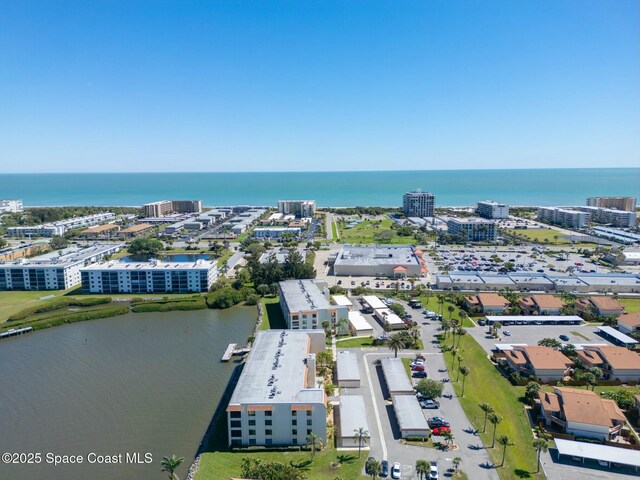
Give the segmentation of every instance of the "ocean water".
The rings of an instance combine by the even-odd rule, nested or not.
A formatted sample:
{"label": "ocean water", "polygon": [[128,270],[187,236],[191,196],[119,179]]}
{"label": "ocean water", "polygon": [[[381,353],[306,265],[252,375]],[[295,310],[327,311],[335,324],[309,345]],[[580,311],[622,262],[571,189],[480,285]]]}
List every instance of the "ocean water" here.
{"label": "ocean water", "polygon": [[202,199],[204,206],[215,206],[245,204],[256,205],[275,205],[279,199],[316,199],[318,206],[399,206],[404,192],[418,188],[435,193],[437,206],[473,205],[479,200],[490,199],[516,205],[583,205],[587,196],[640,196],[640,168],[618,169],[549,169],[417,171],[244,173],[114,173],[68,174],[0,174],[0,198],[21,198],[26,206],[93,205],[97,206],[136,205],[164,199]]}

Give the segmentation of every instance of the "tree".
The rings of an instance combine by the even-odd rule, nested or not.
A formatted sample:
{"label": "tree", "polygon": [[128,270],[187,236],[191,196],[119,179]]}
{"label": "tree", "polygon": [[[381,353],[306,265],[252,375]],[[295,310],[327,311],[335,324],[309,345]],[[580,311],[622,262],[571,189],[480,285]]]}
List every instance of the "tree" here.
{"label": "tree", "polygon": [[449,430],[445,430],[442,434],[443,437],[445,441],[445,443],[447,447],[448,448],[452,445],[454,440],[454,436],[452,432]]}
{"label": "tree", "polygon": [[269,294],[269,286],[265,284],[261,284],[256,287],[256,292],[262,297],[264,297]]}
{"label": "tree", "polygon": [[406,347],[406,343],[405,338],[399,332],[390,336],[386,341],[388,348],[394,352],[395,359],[397,357],[398,351]]}
{"label": "tree", "polygon": [[549,444],[547,440],[540,438],[534,440],[533,445],[533,446],[536,450],[537,454],[537,468],[536,473],[540,473],[541,464],[540,462],[541,452],[546,452],[548,449]]}
{"label": "tree", "polygon": [[461,396],[464,397],[465,383],[466,378],[469,374],[470,372],[470,368],[464,365],[462,365],[459,369],[459,371],[462,375],[463,379],[462,380],[462,389]]}
{"label": "tree", "polygon": [[441,381],[439,381],[432,379],[426,378],[419,381],[416,386],[416,391],[423,395],[427,398],[432,399],[440,398],[442,396],[444,385]]}
{"label": "tree", "polygon": [[53,236],[49,242],[49,246],[54,250],[59,250],[67,247],[69,243],[67,239],[61,236]]}
{"label": "tree", "polygon": [[311,458],[313,459],[317,450],[321,450],[323,448],[323,444],[321,440],[317,435],[312,432],[306,438],[307,442],[306,445],[310,447],[311,453]]}
{"label": "tree", "polygon": [[451,350],[452,361],[451,368],[452,369],[454,368],[455,358],[457,356],[458,352],[458,350],[454,348],[454,349]]}
{"label": "tree", "polygon": [[348,319],[347,319],[343,317],[337,321],[336,326],[336,334],[346,334],[349,332],[348,327]]}
{"label": "tree", "polygon": [[600,368],[596,367],[591,367],[593,368],[589,368],[589,374],[590,372],[593,376],[594,375],[596,381],[601,379],[603,374],[602,370]]}
{"label": "tree", "polygon": [[155,238],[139,238],[133,240],[129,245],[127,249],[128,253],[135,255],[145,255],[152,256],[156,254],[163,249],[163,243],[159,240]]}
{"label": "tree", "polygon": [[278,462],[264,462],[260,460],[243,457],[241,464],[241,476],[244,478],[249,478],[257,480],[272,480],[276,479],[299,480],[305,480],[306,477],[301,470],[291,465]]}
{"label": "tree", "polygon": [[178,457],[174,454],[170,457],[163,457],[161,462],[162,468],[161,472],[168,472],[170,480],[178,480],[177,474],[176,476],[175,471],[184,461],[184,457]]}
{"label": "tree", "polygon": [[570,358],[574,358],[575,357],[577,353],[575,345],[570,343],[568,343],[561,346],[560,351],[561,353]]}
{"label": "tree", "polygon": [[354,430],[355,436],[355,437],[358,441],[358,458],[360,458],[362,445],[365,444],[368,440],[369,436],[369,432],[363,427],[360,427]]}
{"label": "tree", "polygon": [[457,359],[458,363],[458,370],[456,378],[456,381],[459,381],[460,371],[461,370],[459,370],[462,365],[464,358],[462,355],[458,355]]}
{"label": "tree", "polygon": [[365,465],[366,470],[371,476],[374,480],[382,471],[382,467],[380,463],[376,459],[372,458],[370,458],[366,463],[366,467]]}
{"label": "tree", "polygon": [[491,448],[494,448],[495,444],[495,441],[497,426],[503,419],[503,417],[498,414],[494,412],[494,413],[489,414],[488,418],[491,424],[493,424],[493,432],[492,443]]}
{"label": "tree", "polygon": [[449,313],[449,319],[451,320],[453,312],[455,311],[455,307],[453,305],[449,305],[448,304],[447,309]]}
{"label": "tree", "polygon": [[558,350],[561,348],[562,344],[557,339],[553,338],[544,338],[537,342],[539,346],[544,346],[552,348]]}
{"label": "tree", "polygon": [[458,327],[457,331],[458,341],[457,340],[456,348],[459,348],[460,344],[461,337],[467,334],[467,330],[463,327]]}
{"label": "tree", "polygon": [[533,402],[537,396],[539,391],[541,390],[541,386],[536,382],[530,381],[526,386],[525,392],[525,396],[531,405]]}
{"label": "tree", "polygon": [[462,458],[458,456],[453,459],[452,463],[455,470],[455,474],[457,474],[459,469],[459,467],[462,461]]}
{"label": "tree", "polygon": [[582,379],[584,380],[587,385],[587,390],[590,386],[594,389],[597,382],[596,377],[590,372],[588,372],[582,375]]}
{"label": "tree", "polygon": [[489,414],[494,413],[494,409],[493,408],[490,404],[486,403],[482,403],[478,405],[480,408],[484,413],[483,433],[486,433],[486,430],[487,418]]}
{"label": "tree", "polygon": [[500,466],[503,466],[504,464],[505,459],[506,455],[506,450],[508,446],[513,445],[509,437],[505,435],[501,435],[497,440],[499,444],[503,447],[502,458],[502,460]]}
{"label": "tree", "polygon": [[430,472],[430,467],[429,463],[425,460],[416,460],[415,470],[418,475],[420,480],[422,480],[424,476],[425,478]]}
{"label": "tree", "polygon": [[392,303],[389,308],[393,311],[392,312],[401,317],[405,315],[406,311],[404,307],[398,303]]}
{"label": "tree", "polygon": [[616,391],[606,391],[601,394],[603,398],[611,399],[615,401],[621,409],[626,410],[632,408],[635,404],[635,398],[632,392],[627,389]]}

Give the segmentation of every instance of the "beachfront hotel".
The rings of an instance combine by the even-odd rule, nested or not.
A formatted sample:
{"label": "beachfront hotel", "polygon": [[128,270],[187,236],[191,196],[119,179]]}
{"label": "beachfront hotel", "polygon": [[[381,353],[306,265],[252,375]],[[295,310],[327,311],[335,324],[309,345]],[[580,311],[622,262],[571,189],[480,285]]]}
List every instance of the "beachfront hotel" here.
{"label": "beachfront hotel", "polygon": [[326,445],[326,397],[321,378],[316,376],[316,355],[325,350],[325,335],[323,330],[269,330],[258,333],[228,405],[227,412],[228,437],[230,446],[284,446],[305,445],[309,435],[314,434]]}
{"label": "beachfront hotel", "polygon": [[476,213],[481,217],[489,219],[507,219],[509,216],[509,206],[505,204],[492,201],[481,201],[477,203]]}
{"label": "beachfront hotel", "polygon": [[319,280],[303,279],[305,280],[287,280],[279,283],[280,297],[280,306],[288,328],[293,330],[322,328],[323,322],[328,321],[333,325],[341,319],[348,319],[348,309],[344,306],[331,304],[327,295],[325,295],[324,290],[329,291],[326,282]]}
{"label": "beachfront hotel", "polygon": [[418,190],[410,192],[406,192],[403,196],[403,212],[406,217],[434,217],[435,196],[431,193],[425,192]]}
{"label": "beachfront hotel", "polygon": [[97,244],[88,248],[80,248],[74,247],[29,259],[23,258],[9,262],[0,262],[0,291],[5,290],[61,290],[70,288],[81,283],[81,269],[86,266],[118,252],[125,245],[117,244]]}
{"label": "beachfront hotel", "polygon": [[83,227],[87,227],[115,220],[116,214],[109,212],[72,218],[56,222],[32,226],[25,226],[9,227],[7,230],[7,235],[20,237],[37,236],[46,237],[61,236],[70,230]]}
{"label": "beachfront hotel", "polygon": [[278,212],[285,215],[290,214],[294,215],[299,218],[311,218],[315,216],[316,208],[316,204],[315,200],[280,200],[278,203]]}
{"label": "beachfront hotel", "polygon": [[83,293],[111,294],[116,293],[186,293],[207,292],[218,277],[218,270],[215,262],[200,260],[191,263],[187,262],[163,262],[159,260],[152,260],[148,262],[131,262],[113,261],[91,265],[81,270],[81,277]]}

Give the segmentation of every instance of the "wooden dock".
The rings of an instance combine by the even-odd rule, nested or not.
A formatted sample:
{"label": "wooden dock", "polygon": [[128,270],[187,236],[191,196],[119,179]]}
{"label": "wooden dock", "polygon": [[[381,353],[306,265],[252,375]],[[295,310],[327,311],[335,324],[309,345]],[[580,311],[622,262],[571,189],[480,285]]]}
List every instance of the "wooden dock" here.
{"label": "wooden dock", "polygon": [[238,345],[234,343],[229,344],[221,358],[221,361],[226,362],[230,360],[234,355],[243,355],[249,353],[251,349],[250,347],[244,347],[238,348]]}
{"label": "wooden dock", "polygon": [[33,327],[29,326],[30,327],[25,327],[17,329],[10,329],[4,332],[0,333],[0,339],[24,334],[33,331]]}

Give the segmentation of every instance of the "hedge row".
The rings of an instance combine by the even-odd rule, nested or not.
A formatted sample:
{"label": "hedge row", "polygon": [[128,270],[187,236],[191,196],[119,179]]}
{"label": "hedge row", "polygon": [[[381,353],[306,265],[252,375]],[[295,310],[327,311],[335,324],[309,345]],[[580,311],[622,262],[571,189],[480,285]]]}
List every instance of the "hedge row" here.
{"label": "hedge row", "polygon": [[139,303],[132,305],[132,311],[136,313],[153,312],[181,311],[185,311],[206,309],[207,306],[203,298],[202,300],[185,302],[186,301],[168,302],[159,302]]}
{"label": "hedge row", "polygon": [[98,310],[94,310],[82,312],[73,312],[68,315],[55,318],[56,319],[45,319],[39,322],[34,322],[30,325],[36,330],[57,326],[67,323],[73,323],[83,321],[112,317],[128,313],[129,309],[128,306],[122,305],[117,305],[112,307]]}
{"label": "hedge row", "polygon": [[98,305],[111,303],[111,297],[93,297],[89,298],[59,298],[41,305],[24,309],[8,318],[9,321],[22,320],[30,316],[37,314],[56,310],[71,306],[84,307],[94,306]]}

